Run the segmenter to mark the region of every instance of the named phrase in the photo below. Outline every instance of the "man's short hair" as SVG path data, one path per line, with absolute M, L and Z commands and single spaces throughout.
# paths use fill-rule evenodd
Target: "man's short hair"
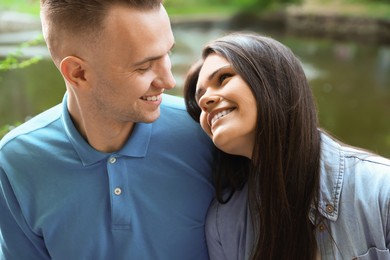
M 58 62 L 56 52 L 65 41 L 70 40 L 69 37 L 75 40 L 79 39 L 86 44 L 90 43 L 99 38 L 99 35 L 103 30 L 104 21 L 111 7 L 116 6 L 121 6 L 143 10 L 150 10 L 157 9 L 162 5 L 162 0 L 41 0 L 41 17 L 44 21 L 45 25 L 44 32 L 45 39 L 54 60 Z

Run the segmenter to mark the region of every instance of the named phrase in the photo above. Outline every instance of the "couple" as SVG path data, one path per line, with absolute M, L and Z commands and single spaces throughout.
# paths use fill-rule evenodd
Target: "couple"
M 202 59 L 191 68 L 185 84 L 185 104 L 194 121 L 189 118 L 179 98 L 163 95 L 163 91 L 174 87 L 169 54 L 175 43 L 167 14 L 160 1 L 117 0 L 113 1 L 72 0 L 68 1 L 41 0 L 41 15 L 44 35 L 53 60 L 64 78 L 67 91 L 62 103 L 27 122 L 7 135 L 0 143 L 0 259 L 209 259 L 389 259 L 390 235 L 390 163 L 386 159 L 343 145 L 318 128 L 314 101 L 300 63 L 286 47 L 273 39 L 249 34 L 232 34 L 213 41 L 204 48 Z M 205 133 L 196 125 L 195 120 L 199 122 Z

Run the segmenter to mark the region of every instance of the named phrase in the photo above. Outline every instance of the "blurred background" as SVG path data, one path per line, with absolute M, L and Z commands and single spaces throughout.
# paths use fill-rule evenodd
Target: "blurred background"
M 172 25 L 176 40 L 176 46 L 172 55 L 173 72 L 177 80 L 177 87 L 170 93 L 181 96 L 184 77 L 191 64 L 199 58 L 202 46 L 210 40 L 232 31 L 251 31 L 275 38 L 291 48 L 301 60 L 317 101 L 321 126 L 348 144 L 365 148 L 390 158 L 390 0 L 165 0 L 165 5 L 171 17 Z M 61 76 L 50 60 L 41 35 L 39 19 L 39 0 L 0 0 L 0 138 L 9 130 L 33 116 L 60 102 L 64 94 L 65 87 Z

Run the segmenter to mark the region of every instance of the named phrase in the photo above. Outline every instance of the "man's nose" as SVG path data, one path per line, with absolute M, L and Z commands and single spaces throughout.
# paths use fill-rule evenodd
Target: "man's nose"
M 159 68 L 157 72 L 157 77 L 153 85 L 156 87 L 167 89 L 171 89 L 175 87 L 176 83 L 176 81 L 173 76 L 171 69 L 171 61 L 169 55 L 166 55 L 161 61 L 160 67 Z

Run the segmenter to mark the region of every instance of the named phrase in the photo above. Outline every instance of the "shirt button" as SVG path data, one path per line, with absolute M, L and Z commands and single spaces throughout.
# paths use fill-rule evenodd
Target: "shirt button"
M 116 162 L 116 158 L 115 157 L 111 157 L 109 160 L 110 163 L 113 164 Z
M 114 189 L 114 194 L 118 196 L 121 195 L 122 191 L 121 188 L 118 187 Z
M 325 228 L 324 224 L 320 224 L 318 227 L 320 232 L 324 231 L 325 229 Z
M 331 204 L 327 204 L 326 207 L 326 211 L 329 213 L 333 213 L 334 212 L 334 208 Z

